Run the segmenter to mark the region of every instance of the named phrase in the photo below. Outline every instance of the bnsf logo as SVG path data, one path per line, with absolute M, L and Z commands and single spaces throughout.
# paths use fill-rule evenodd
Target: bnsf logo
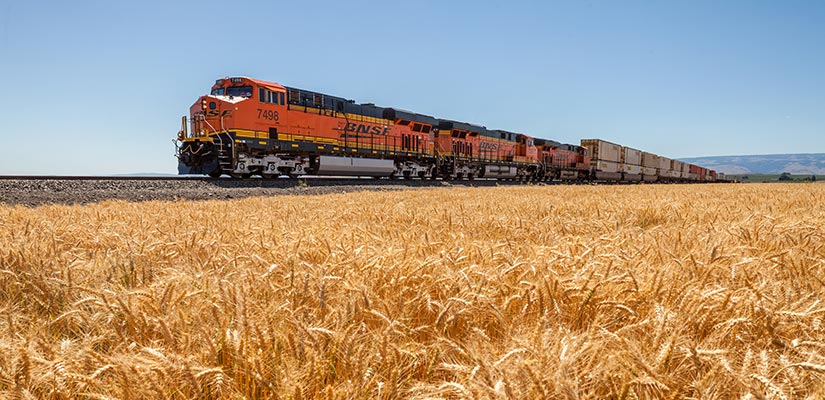
M 349 123 L 346 126 L 345 131 L 350 132 L 370 134 L 377 135 L 387 135 L 390 129 L 389 127 L 372 126 L 363 124 Z
M 497 143 L 481 142 L 479 145 L 479 149 L 485 150 L 483 149 L 485 149 L 494 151 L 499 149 L 500 145 Z

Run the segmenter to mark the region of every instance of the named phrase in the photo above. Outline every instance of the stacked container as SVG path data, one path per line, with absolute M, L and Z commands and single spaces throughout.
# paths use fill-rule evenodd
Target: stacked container
M 595 171 L 597 179 L 617 180 L 621 180 L 621 170 L 620 165 L 622 154 L 622 146 L 606 141 L 599 139 L 581 139 L 581 146 L 586 148 L 590 155 L 590 165 Z
M 668 158 L 664 157 L 658 157 L 657 175 L 661 178 L 672 178 L 672 174 L 671 165 L 672 160 Z
M 591 156 L 591 160 L 597 160 L 618 163 L 621 161 L 621 156 L 622 146 L 599 139 L 583 139 L 581 142 L 582 147 L 587 148 Z
M 627 147 L 623 147 L 622 150 L 622 160 L 621 158 L 622 170 L 624 173 L 624 180 L 631 181 L 638 181 L 642 179 L 642 168 L 641 163 L 642 151 Z
M 709 169 L 654 154 L 623 146 L 600 139 L 581 139 L 581 146 L 587 149 L 590 156 L 590 166 L 595 178 L 604 180 L 641 181 L 676 181 L 680 180 L 703 181 L 713 181 L 720 180 L 719 176 Z
M 686 164 L 682 162 L 677 160 L 672 160 L 671 171 L 670 170 L 671 174 L 670 173 L 671 178 L 673 178 L 678 179 L 683 178 L 683 170 Z
M 642 152 L 641 157 L 641 161 L 643 180 L 646 181 L 657 181 L 657 168 L 659 164 L 659 159 L 660 157 L 652 153 Z

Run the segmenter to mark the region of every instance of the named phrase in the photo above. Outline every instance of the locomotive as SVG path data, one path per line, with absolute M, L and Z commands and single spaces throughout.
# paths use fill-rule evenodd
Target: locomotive
M 358 104 L 352 100 L 247 77 L 217 79 L 208 95 L 201 96 L 190 108 L 189 117 L 182 117 L 177 153 L 179 174 L 199 174 L 217 177 L 225 174 L 237 178 L 312 175 L 365 176 L 413 179 L 462 179 L 491 178 L 533 181 L 566 180 L 635 180 L 635 174 L 600 169 L 606 162 L 590 154 L 612 156 L 599 148 L 604 141 L 583 140 L 581 145 L 572 145 L 533 137 L 523 133 L 489 129 L 480 125 L 434 117 L 397 108 L 377 106 L 371 103 Z M 687 180 L 689 175 L 673 177 L 666 172 L 660 175 L 657 167 L 654 180 Z M 610 160 L 617 164 L 626 165 L 624 159 Z

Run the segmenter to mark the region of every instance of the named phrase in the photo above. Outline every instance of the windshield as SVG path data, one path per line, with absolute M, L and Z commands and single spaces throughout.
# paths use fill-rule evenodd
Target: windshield
M 211 95 L 223 95 L 224 93 L 224 88 L 217 88 L 212 90 Z
M 225 94 L 228 96 L 247 97 L 252 97 L 252 86 L 238 86 L 236 87 L 228 87 Z

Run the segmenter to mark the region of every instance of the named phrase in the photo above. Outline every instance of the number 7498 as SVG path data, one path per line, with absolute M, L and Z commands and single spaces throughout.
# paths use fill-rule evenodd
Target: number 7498
M 279 116 L 278 117 L 278 112 L 274 110 L 268 110 L 260 109 L 261 108 L 257 109 L 258 113 L 258 119 L 274 120 L 278 120 Z

